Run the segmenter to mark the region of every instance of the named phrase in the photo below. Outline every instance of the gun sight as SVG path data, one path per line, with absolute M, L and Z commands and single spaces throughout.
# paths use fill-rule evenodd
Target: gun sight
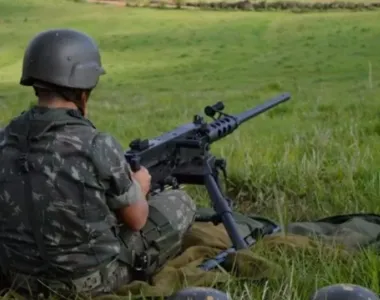
M 206 106 L 204 110 L 205 115 L 212 118 L 218 112 L 222 112 L 225 107 L 223 102 L 220 101 L 216 103 L 215 104 L 210 106 Z

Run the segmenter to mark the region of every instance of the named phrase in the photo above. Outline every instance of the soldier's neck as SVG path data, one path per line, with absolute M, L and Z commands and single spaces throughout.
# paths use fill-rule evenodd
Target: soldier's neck
M 78 109 L 76 105 L 72 102 L 57 98 L 53 99 L 48 99 L 40 98 L 38 101 L 38 106 L 50 108 L 61 108 L 74 109 Z

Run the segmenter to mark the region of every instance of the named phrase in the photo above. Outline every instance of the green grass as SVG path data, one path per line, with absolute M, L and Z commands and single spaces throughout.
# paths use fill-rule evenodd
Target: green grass
M 227 157 L 231 188 L 230 192 L 245 210 L 288 222 L 320 218 L 328 215 L 357 212 L 380 212 L 380 100 L 380 21 L 380 12 L 340 12 L 300 14 L 282 13 L 224 12 L 119 8 L 62 1 L 23 0 L 0 0 L 0 102 L 2 127 L 35 100 L 32 90 L 18 85 L 24 48 L 32 36 L 42 30 L 54 27 L 70 27 L 85 31 L 96 39 L 100 46 L 107 75 L 102 78 L 90 101 L 90 118 L 100 130 L 111 132 L 127 148 L 130 140 L 139 137 L 153 137 L 191 120 L 193 115 L 202 111 L 206 105 L 223 100 L 227 112 L 236 113 L 261 103 L 266 99 L 286 91 L 291 92 L 293 100 L 245 124 L 232 135 L 212 146 L 214 154 Z M 306 299 L 315 287 L 337 282 L 354 282 L 379 291 L 378 282 L 380 259 L 371 253 L 358 254 L 350 264 L 335 255 L 327 259 L 323 253 L 315 254 L 282 252 L 271 258 L 284 266 L 286 274 L 277 280 L 270 281 L 267 288 L 272 300 L 288 299 L 297 300 Z M 249 295 L 262 299 L 265 289 L 254 285 L 248 287 Z M 191 194 L 203 205 L 207 199 L 201 189 L 190 189 Z

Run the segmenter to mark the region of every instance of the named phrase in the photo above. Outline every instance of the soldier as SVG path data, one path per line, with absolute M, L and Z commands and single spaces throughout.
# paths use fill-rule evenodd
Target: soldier
M 120 286 L 135 279 L 146 280 L 168 260 L 180 253 L 182 237 L 189 229 L 195 217 L 196 208 L 192 199 L 181 190 L 164 192 L 147 200 L 147 195 L 150 188 L 150 176 L 145 167 L 133 174 L 125 160 L 122 147 L 111 135 L 99 132 L 86 117 L 88 100 L 91 92 L 96 86 L 101 75 L 105 74 L 97 45 L 88 35 L 74 30 L 60 29 L 45 31 L 35 36 L 25 51 L 20 85 L 32 86 L 38 99 L 38 104 L 14 119 L 4 128 L 0 142 L 0 266 L 14 289 L 32 294 L 51 292 L 67 295 L 72 293 L 98 295 L 117 290 Z

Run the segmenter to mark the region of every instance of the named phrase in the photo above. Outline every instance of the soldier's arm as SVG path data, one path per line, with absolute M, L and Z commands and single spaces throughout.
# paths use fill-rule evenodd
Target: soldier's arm
M 97 135 L 93 142 L 93 156 L 97 166 L 101 181 L 106 184 L 106 189 L 107 204 L 111 210 L 115 212 L 123 223 L 133 230 L 138 231 L 144 226 L 147 220 L 149 208 L 144 194 L 138 182 L 132 177 L 132 173 L 129 165 L 124 158 L 124 152 L 121 145 L 111 136 L 103 133 Z

